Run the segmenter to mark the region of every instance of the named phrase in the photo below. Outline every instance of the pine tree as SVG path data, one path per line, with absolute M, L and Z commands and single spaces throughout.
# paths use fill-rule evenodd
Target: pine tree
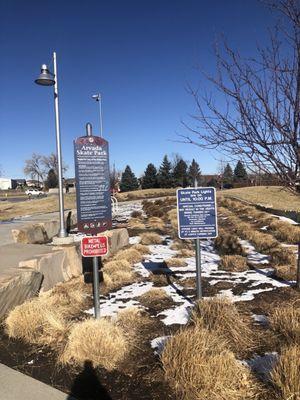
M 188 184 L 188 180 L 187 169 L 188 167 L 186 162 L 182 159 L 180 159 L 176 164 L 174 167 L 173 172 L 173 178 L 174 186 L 177 187 L 177 186 L 186 187 Z
M 198 163 L 193 159 L 188 171 L 188 178 L 189 184 L 190 186 L 194 186 L 195 182 L 195 180 L 197 180 L 197 184 L 200 185 L 201 185 L 201 171 Z
M 155 166 L 151 163 L 149 163 L 145 171 L 144 175 L 142 179 L 142 189 L 155 188 L 158 186 L 157 177 L 157 170 Z
M 124 192 L 138 189 L 139 186 L 138 181 L 136 177 L 132 171 L 129 165 L 127 165 L 124 172 L 122 174 L 120 186 L 121 191 Z
M 164 188 L 171 188 L 173 185 L 173 180 L 172 176 L 171 171 L 172 168 L 171 163 L 168 159 L 167 155 L 165 155 L 163 159 L 162 163 L 159 169 L 158 178 L 159 187 Z
M 51 188 L 57 188 L 58 186 L 58 179 L 56 174 L 54 170 L 55 169 L 50 169 L 47 176 L 46 182 L 45 182 L 47 187 L 50 189 Z
M 246 180 L 248 176 L 247 177 L 247 172 L 242 162 L 240 161 L 238 161 L 234 170 L 234 180 L 237 181 Z
M 223 186 L 226 188 L 231 187 L 233 182 L 233 172 L 231 167 L 229 163 L 228 162 L 224 170 L 223 175 Z

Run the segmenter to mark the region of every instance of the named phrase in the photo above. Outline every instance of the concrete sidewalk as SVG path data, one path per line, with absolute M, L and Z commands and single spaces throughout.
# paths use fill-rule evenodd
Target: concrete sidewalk
M 0 400 L 76 400 L 75 398 L 68 395 L 56 389 L 30 377 L 8 367 L 0 363 Z

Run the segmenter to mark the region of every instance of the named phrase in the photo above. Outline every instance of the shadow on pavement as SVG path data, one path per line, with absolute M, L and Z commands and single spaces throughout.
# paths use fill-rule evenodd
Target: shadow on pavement
M 112 400 L 105 388 L 100 382 L 94 369 L 91 361 L 85 361 L 83 370 L 76 376 L 72 385 L 70 393 L 66 400 Z

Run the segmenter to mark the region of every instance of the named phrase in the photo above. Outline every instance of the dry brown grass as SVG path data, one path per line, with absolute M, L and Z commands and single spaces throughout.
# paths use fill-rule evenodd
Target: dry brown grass
M 165 224 L 163 220 L 161 218 L 157 217 L 150 217 L 148 220 L 148 225 L 151 229 L 156 230 L 160 230 L 158 231 L 164 232 L 165 228 Z
M 180 257 L 183 257 L 190 258 L 195 256 L 195 251 L 193 250 L 187 249 L 183 248 L 185 249 L 180 249 L 177 255 Z
M 274 220 L 269 224 L 269 228 L 271 229 L 273 234 L 278 240 L 283 241 L 294 244 L 296 244 L 300 242 L 300 230 L 299 226 L 293 225 L 283 221 L 278 220 Z
M 132 268 L 130 264 L 127 260 L 121 259 L 119 260 L 113 260 L 108 262 L 104 264 L 103 271 L 110 275 L 110 276 L 114 274 L 117 271 L 125 271 L 129 272 L 133 269 Z
M 58 211 L 59 207 L 58 202 L 58 196 L 50 196 L 45 198 L 33 200 L 25 200 L 21 202 L 14 203 L 8 202 L 0 202 L 0 220 L 8 219 L 26 215 L 32 215 L 41 213 Z M 69 194 L 64 196 L 65 209 L 76 209 L 76 198 L 75 194 Z
M 136 276 L 134 272 L 132 271 L 121 271 L 123 270 L 116 271 L 111 275 L 107 274 L 104 269 L 103 274 L 104 284 L 107 291 L 109 291 L 121 288 L 122 286 L 127 285 L 131 283 L 135 280 Z
M 284 305 L 276 307 L 271 310 L 269 314 L 269 321 L 271 329 L 276 333 L 281 335 L 285 340 L 291 343 L 298 343 L 300 346 L 300 302 L 297 301 L 292 303 L 285 303 Z
M 142 261 L 143 257 L 141 253 L 135 249 L 131 248 L 128 249 L 122 250 L 121 250 L 117 252 L 113 259 L 116 260 L 125 260 L 129 262 L 131 264 L 137 263 L 141 261 Z
M 218 251 L 220 255 L 231 255 L 229 254 L 243 255 L 244 251 L 241 245 L 237 236 L 233 234 L 227 234 L 225 231 L 221 230 L 219 231 L 219 235 L 215 240 L 215 247 Z
M 141 304 L 147 307 L 152 307 L 156 306 L 156 305 L 166 301 L 172 301 L 171 297 L 168 295 L 164 289 L 156 288 L 151 289 L 142 295 L 138 298 Z
M 188 264 L 187 263 L 184 258 L 174 257 L 168 259 L 166 259 L 165 262 L 169 268 L 176 267 L 184 267 Z
M 183 249 L 195 251 L 195 245 L 193 241 L 191 240 L 187 240 L 175 239 L 171 245 L 170 246 L 171 249 L 174 250 L 183 250 Z
M 148 233 L 143 233 L 141 236 L 141 244 L 146 245 L 156 244 L 160 244 L 164 241 L 163 240 L 160 235 L 154 232 L 146 232 Z
M 69 325 L 64 318 L 58 307 L 51 306 L 37 297 L 14 308 L 9 314 L 5 321 L 5 328 L 9 337 L 21 339 L 29 343 L 41 345 L 57 346 L 64 341 L 68 331 Z
M 278 362 L 275 366 L 271 373 L 271 381 L 277 390 L 277 391 L 280 396 L 279 398 L 283 400 L 300 400 L 300 381 L 299 377 L 300 365 L 300 348 L 299 344 L 295 344 L 283 349 Z
M 138 244 L 133 245 L 132 248 L 133 249 L 137 250 L 140 254 L 144 255 L 145 254 L 149 254 L 150 252 L 150 250 L 148 246 L 144 245 L 138 243 Z
M 135 218 L 131 218 L 128 222 L 128 225 L 127 225 L 129 229 L 143 230 L 147 228 L 146 227 L 144 223 L 139 219 Z
M 74 325 L 70 333 L 68 342 L 62 355 L 60 361 L 64 364 L 73 364 L 82 366 L 86 360 L 90 360 L 93 364 L 93 367 L 100 366 L 110 371 L 116 368 L 116 367 L 125 357 L 128 347 L 126 337 L 120 327 L 106 319 L 95 320 L 93 319 L 89 319 Z
M 239 272 L 245 271 L 248 269 L 247 260 L 245 257 L 238 255 L 225 255 L 221 257 L 220 268 L 226 271 Z
M 166 378 L 170 385 L 181 398 L 187 400 L 248 400 L 256 398 L 257 386 L 253 381 L 249 369 L 238 362 L 231 351 L 226 350 L 227 343 L 215 333 L 207 330 L 198 325 L 195 327 L 182 330 L 177 334 L 168 340 L 163 351 L 161 358 Z
M 116 194 L 117 199 L 120 201 L 133 200 L 140 199 L 144 199 L 156 197 L 169 196 L 175 196 L 176 192 L 176 189 L 162 189 L 159 188 L 155 189 L 146 189 L 127 192 L 119 193 Z
M 270 263 L 276 265 L 289 265 L 294 266 L 296 262 L 296 258 L 292 251 L 286 248 L 281 246 L 277 246 L 269 251 L 270 259 Z
M 141 333 L 142 335 L 141 329 L 150 323 L 150 320 L 148 316 L 136 307 L 131 307 L 126 309 L 119 312 L 116 319 L 115 324 L 121 328 L 128 342 L 128 347 L 133 347 L 137 345 L 137 341 L 141 339 Z
M 290 281 L 291 280 L 296 280 L 296 267 L 291 265 L 274 265 L 273 267 L 275 271 L 276 276 L 282 279 Z
M 256 204 L 261 204 L 270 207 L 282 210 L 291 210 L 300 211 L 299 195 L 294 194 L 285 188 L 277 186 L 258 186 L 254 187 L 249 187 L 232 189 L 217 193 L 218 195 L 227 200 L 231 200 L 227 198 L 231 196 L 237 197 L 243 200 L 249 201 Z
M 240 314 L 235 305 L 225 298 L 218 297 L 199 301 L 196 305 L 192 313 L 192 320 L 196 325 L 200 325 L 212 332 L 217 332 L 218 335 L 228 342 L 228 345 L 231 350 L 239 355 L 247 353 L 254 345 L 251 327 L 249 319 L 248 319 Z
M 133 212 L 132 210 L 131 217 L 132 218 L 144 219 L 143 218 L 143 213 L 140 211 L 138 211 L 134 210 Z
M 149 275 L 149 280 L 156 286 L 166 286 L 168 284 L 166 275 L 164 274 L 153 274 L 153 273 Z

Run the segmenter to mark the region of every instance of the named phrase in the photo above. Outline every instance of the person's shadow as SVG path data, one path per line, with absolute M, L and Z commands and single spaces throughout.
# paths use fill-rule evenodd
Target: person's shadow
M 71 388 L 71 391 L 66 400 L 112 400 L 112 399 L 104 387 L 100 382 L 93 367 L 92 362 L 87 359 L 84 364 L 84 368 L 75 378 Z

